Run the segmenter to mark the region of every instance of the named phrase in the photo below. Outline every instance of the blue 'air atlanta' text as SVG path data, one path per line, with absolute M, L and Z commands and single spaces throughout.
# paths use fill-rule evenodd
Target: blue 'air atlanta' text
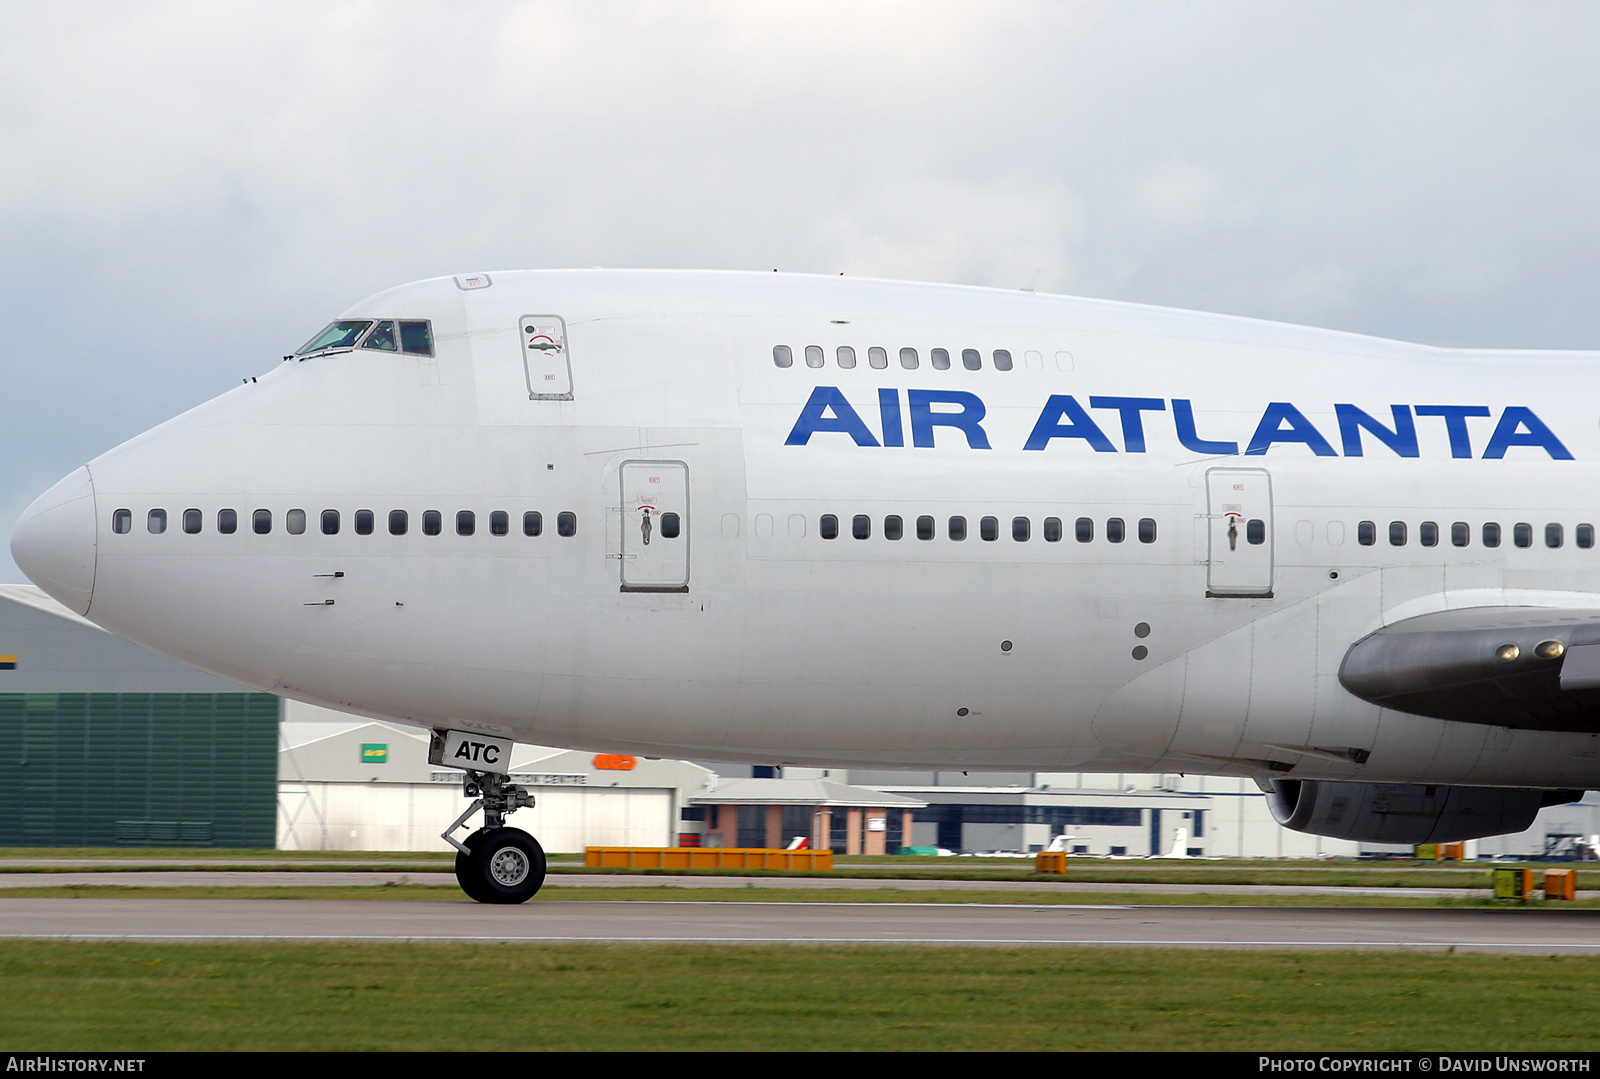
M 1348 402 L 1333 404 L 1339 446 L 1298 407 L 1288 402 L 1267 403 L 1241 453 L 1261 457 L 1279 445 L 1299 445 L 1319 457 L 1363 457 L 1369 449 L 1403 458 L 1421 457 L 1417 422 L 1441 424 L 1453 458 L 1502 459 L 1514 447 L 1542 450 L 1551 460 L 1574 460 L 1573 455 L 1544 421 L 1525 405 L 1504 406 L 1497 415 L 1489 406 L 1453 404 L 1389 405 L 1387 419 Z M 983 424 L 987 410 L 980 396 L 966 391 L 907 389 L 903 397 L 897 388 L 877 390 L 877 428 L 873 428 L 837 386 L 815 386 L 786 439 L 786 446 L 807 446 L 815 434 L 847 435 L 857 447 L 905 447 L 908 427 L 911 447 L 934 448 L 936 428 L 949 428 L 944 441 L 979 451 L 993 448 Z M 1124 453 L 1146 453 L 1146 423 L 1170 422 L 1178 443 L 1187 450 L 1207 456 L 1239 455 L 1242 444 L 1199 431 L 1191 399 L 1090 395 L 1087 408 L 1072 395 L 1049 395 L 1021 448 L 1025 451 L 1044 451 L 1082 445 L 1099 454 L 1120 452 L 1107 429 L 1119 432 Z

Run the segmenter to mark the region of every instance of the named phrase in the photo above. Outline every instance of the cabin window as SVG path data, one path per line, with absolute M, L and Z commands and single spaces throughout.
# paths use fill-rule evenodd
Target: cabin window
M 1594 525 L 1586 523 L 1582 523 L 1575 527 L 1575 542 L 1578 547 L 1584 549 L 1591 549 L 1594 545 Z
M 824 351 L 820 346 L 812 345 L 805 348 L 804 353 L 806 365 L 811 368 L 822 368 L 825 363 Z
M 490 533 L 494 536 L 506 536 L 509 532 L 509 514 L 505 511 L 493 511 L 490 515 Z
M 975 349 L 964 349 L 962 352 L 962 360 L 965 370 L 974 371 L 981 369 L 981 353 Z
M 388 530 L 391 535 L 401 536 L 407 534 L 409 523 L 408 514 L 406 510 L 397 509 L 389 511 L 388 520 Z
M 560 537 L 571 537 L 575 535 L 577 526 L 577 518 L 575 513 L 570 511 L 563 511 L 557 514 L 557 532 Z
M 187 534 L 197 534 L 202 530 L 203 517 L 202 513 L 197 507 L 184 510 L 182 521 L 183 531 Z
M 918 540 L 928 541 L 934 539 L 936 527 L 935 519 L 928 515 L 918 516 L 916 523 Z
M 856 365 L 856 357 L 854 348 L 850 346 L 839 346 L 836 351 L 836 361 L 838 366 L 843 369 L 853 369 Z
M 1094 524 L 1091 518 L 1081 517 L 1075 521 L 1075 539 L 1081 543 L 1090 543 L 1094 537 Z
M 391 321 L 380 321 L 372 329 L 361 343 L 362 349 L 374 349 L 394 352 L 399 350 L 395 332 L 395 324 Z
M 1157 537 L 1157 524 L 1155 520 L 1150 518 L 1142 518 L 1138 524 L 1138 538 L 1141 543 L 1149 544 L 1155 542 Z
M 951 541 L 964 541 L 967 535 L 967 523 L 964 516 L 951 516 L 948 521 L 948 536 Z
M 820 517 L 819 528 L 819 534 L 823 540 L 835 540 L 838 536 L 838 519 L 836 515 L 830 514 L 825 514 Z
M 1252 545 L 1262 545 L 1265 541 L 1265 525 L 1263 519 L 1252 519 L 1247 522 L 1246 529 L 1246 538 L 1248 543 Z
M 1501 542 L 1501 525 L 1492 522 L 1483 524 L 1482 531 L 1482 545 L 1489 548 L 1497 548 Z
M 354 517 L 354 530 L 359 535 L 371 535 L 374 530 L 375 515 L 371 509 L 362 509 L 355 512 Z
M 1031 524 L 1028 517 L 1014 517 L 1012 524 L 1012 537 L 1015 542 L 1025 542 L 1029 540 L 1031 535 Z
M 669 540 L 678 538 L 681 534 L 681 519 L 679 513 L 667 512 L 660 515 L 660 534 L 663 539 Z
M 237 530 L 238 521 L 236 509 L 221 509 L 218 513 L 218 522 L 217 527 L 220 534 L 234 534 Z
M 167 512 L 163 509 L 151 509 L 147 516 L 147 530 L 153 534 L 163 534 L 167 527 Z
M 870 347 L 868 351 L 868 361 L 871 368 L 878 369 L 885 369 L 887 366 L 887 354 L 886 349 L 879 347 Z
M 422 516 L 422 531 L 425 536 L 439 536 L 442 532 L 442 515 L 440 511 L 434 510 L 425 510 Z
M 302 509 L 290 509 L 285 516 L 285 528 L 290 534 L 299 535 L 305 532 L 307 520 L 306 512 Z M 195 530 L 198 531 L 198 522 Z
M 1523 521 L 1514 525 L 1513 534 L 1515 547 L 1523 548 L 1532 547 L 1532 525 Z
M 456 535 L 467 537 L 474 535 L 476 530 L 476 517 L 474 511 L 464 510 L 456 513 L 455 524 Z
M 900 363 L 903 369 L 910 370 L 914 370 L 918 368 L 919 364 L 919 358 L 916 348 L 904 347 L 899 350 Z
M 1559 523 L 1549 523 L 1545 526 L 1544 541 L 1547 548 L 1559 548 L 1563 545 L 1564 537 L 1563 526 Z
M 522 525 L 523 534 L 528 537 L 536 537 L 541 535 L 543 526 L 542 515 L 539 511 L 529 511 L 524 513 Z
M 270 534 L 272 525 L 272 512 L 267 509 L 257 509 L 252 516 L 252 529 L 257 534 Z
M 131 511 L 127 509 L 117 509 L 113 515 L 113 532 L 117 534 L 126 534 L 130 532 L 132 516 Z
M 871 518 L 866 515 L 855 515 L 852 519 L 852 533 L 854 539 L 861 540 L 869 539 L 872 533 Z
M 405 353 L 433 356 L 434 350 L 430 322 L 420 321 L 400 321 L 401 346 Z
M 996 350 L 993 354 L 993 359 L 994 367 L 1000 371 L 1008 371 L 1012 370 L 1013 364 L 1010 352 L 1006 350 Z
M 773 357 L 775 365 L 780 368 L 788 368 L 792 366 L 793 362 L 792 350 L 786 345 L 776 345 L 773 349 Z
M 1106 537 L 1109 542 L 1120 543 L 1125 540 L 1125 521 L 1120 518 L 1110 518 L 1106 524 Z
M 1388 535 L 1389 543 L 1393 546 L 1404 546 L 1407 542 L 1407 524 L 1402 521 L 1392 521 L 1388 528 Z
M 1062 520 L 1057 517 L 1047 517 L 1043 523 L 1043 538 L 1050 543 L 1060 542 L 1063 535 Z
M 934 369 L 939 370 L 948 370 L 951 365 L 950 356 L 948 350 L 941 348 L 935 348 L 930 351 L 930 362 Z
M 884 519 L 884 535 L 887 540 L 897 541 L 903 538 L 903 519 L 897 515 L 890 515 Z
M 1467 547 L 1470 542 L 1470 528 L 1466 522 L 1454 522 L 1451 526 L 1451 541 L 1453 546 L 1460 547 Z
M 1419 541 L 1423 547 L 1433 547 L 1439 544 L 1439 527 L 1436 522 L 1426 521 L 1419 526 Z
M 980 536 L 985 541 L 995 541 L 998 536 L 998 521 L 996 517 L 986 516 L 980 519 Z
M 321 530 L 324 535 L 337 535 L 340 528 L 340 512 L 335 509 L 325 509 L 321 514 Z
M 1359 544 L 1365 546 L 1373 546 L 1376 541 L 1376 524 L 1371 521 L 1360 521 L 1357 530 Z

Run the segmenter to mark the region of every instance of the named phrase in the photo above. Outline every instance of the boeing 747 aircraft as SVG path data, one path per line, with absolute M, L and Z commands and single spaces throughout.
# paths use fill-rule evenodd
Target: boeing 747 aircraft
M 747 762 L 942 769 L 1180 772 L 1255 777 L 1285 826 L 1323 835 L 1406 844 L 1522 830 L 1538 810 L 1600 785 L 1600 506 L 1587 493 L 1600 482 L 1600 354 L 1444 349 L 1215 315 L 987 289 L 772 274 L 589 270 L 465 274 L 405 285 L 356 304 L 272 370 L 96 458 L 41 495 L 16 526 L 11 551 L 27 575 L 72 610 L 155 652 L 267 692 L 435 730 L 433 761 L 462 768 L 469 807 L 450 831 L 463 890 L 481 902 L 525 901 L 542 883 L 545 857 L 535 839 L 505 821 L 532 797 L 505 777 L 511 742 Z M 479 808 L 484 825 L 458 841 L 452 834 Z

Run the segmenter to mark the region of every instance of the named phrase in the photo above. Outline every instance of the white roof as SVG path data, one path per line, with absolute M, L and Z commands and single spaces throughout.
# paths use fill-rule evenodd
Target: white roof
M 28 584 L 0 584 L 0 599 L 18 603 L 90 628 L 105 632 L 101 627 L 77 614 L 49 596 L 36 586 Z
M 726 780 L 708 793 L 690 798 L 690 803 L 701 804 L 804 805 L 912 809 L 927 806 L 927 802 L 914 798 L 840 783 L 824 779 L 741 778 Z

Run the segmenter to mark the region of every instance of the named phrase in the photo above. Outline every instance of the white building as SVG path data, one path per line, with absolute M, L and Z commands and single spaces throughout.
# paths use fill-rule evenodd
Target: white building
M 360 718 L 287 700 L 280 738 L 278 848 L 293 850 L 451 850 L 441 834 L 470 804 L 462 794 L 462 770 L 431 766 L 427 760 L 429 734 L 416 728 Z M 536 806 L 516 811 L 509 823 L 534 835 L 548 852 L 580 851 L 588 845 L 675 846 L 685 800 L 711 789 L 716 777 L 707 769 L 684 762 L 594 754 L 518 745 L 512 760 L 512 779 L 535 794 Z M 474 817 L 458 838 L 480 822 Z

